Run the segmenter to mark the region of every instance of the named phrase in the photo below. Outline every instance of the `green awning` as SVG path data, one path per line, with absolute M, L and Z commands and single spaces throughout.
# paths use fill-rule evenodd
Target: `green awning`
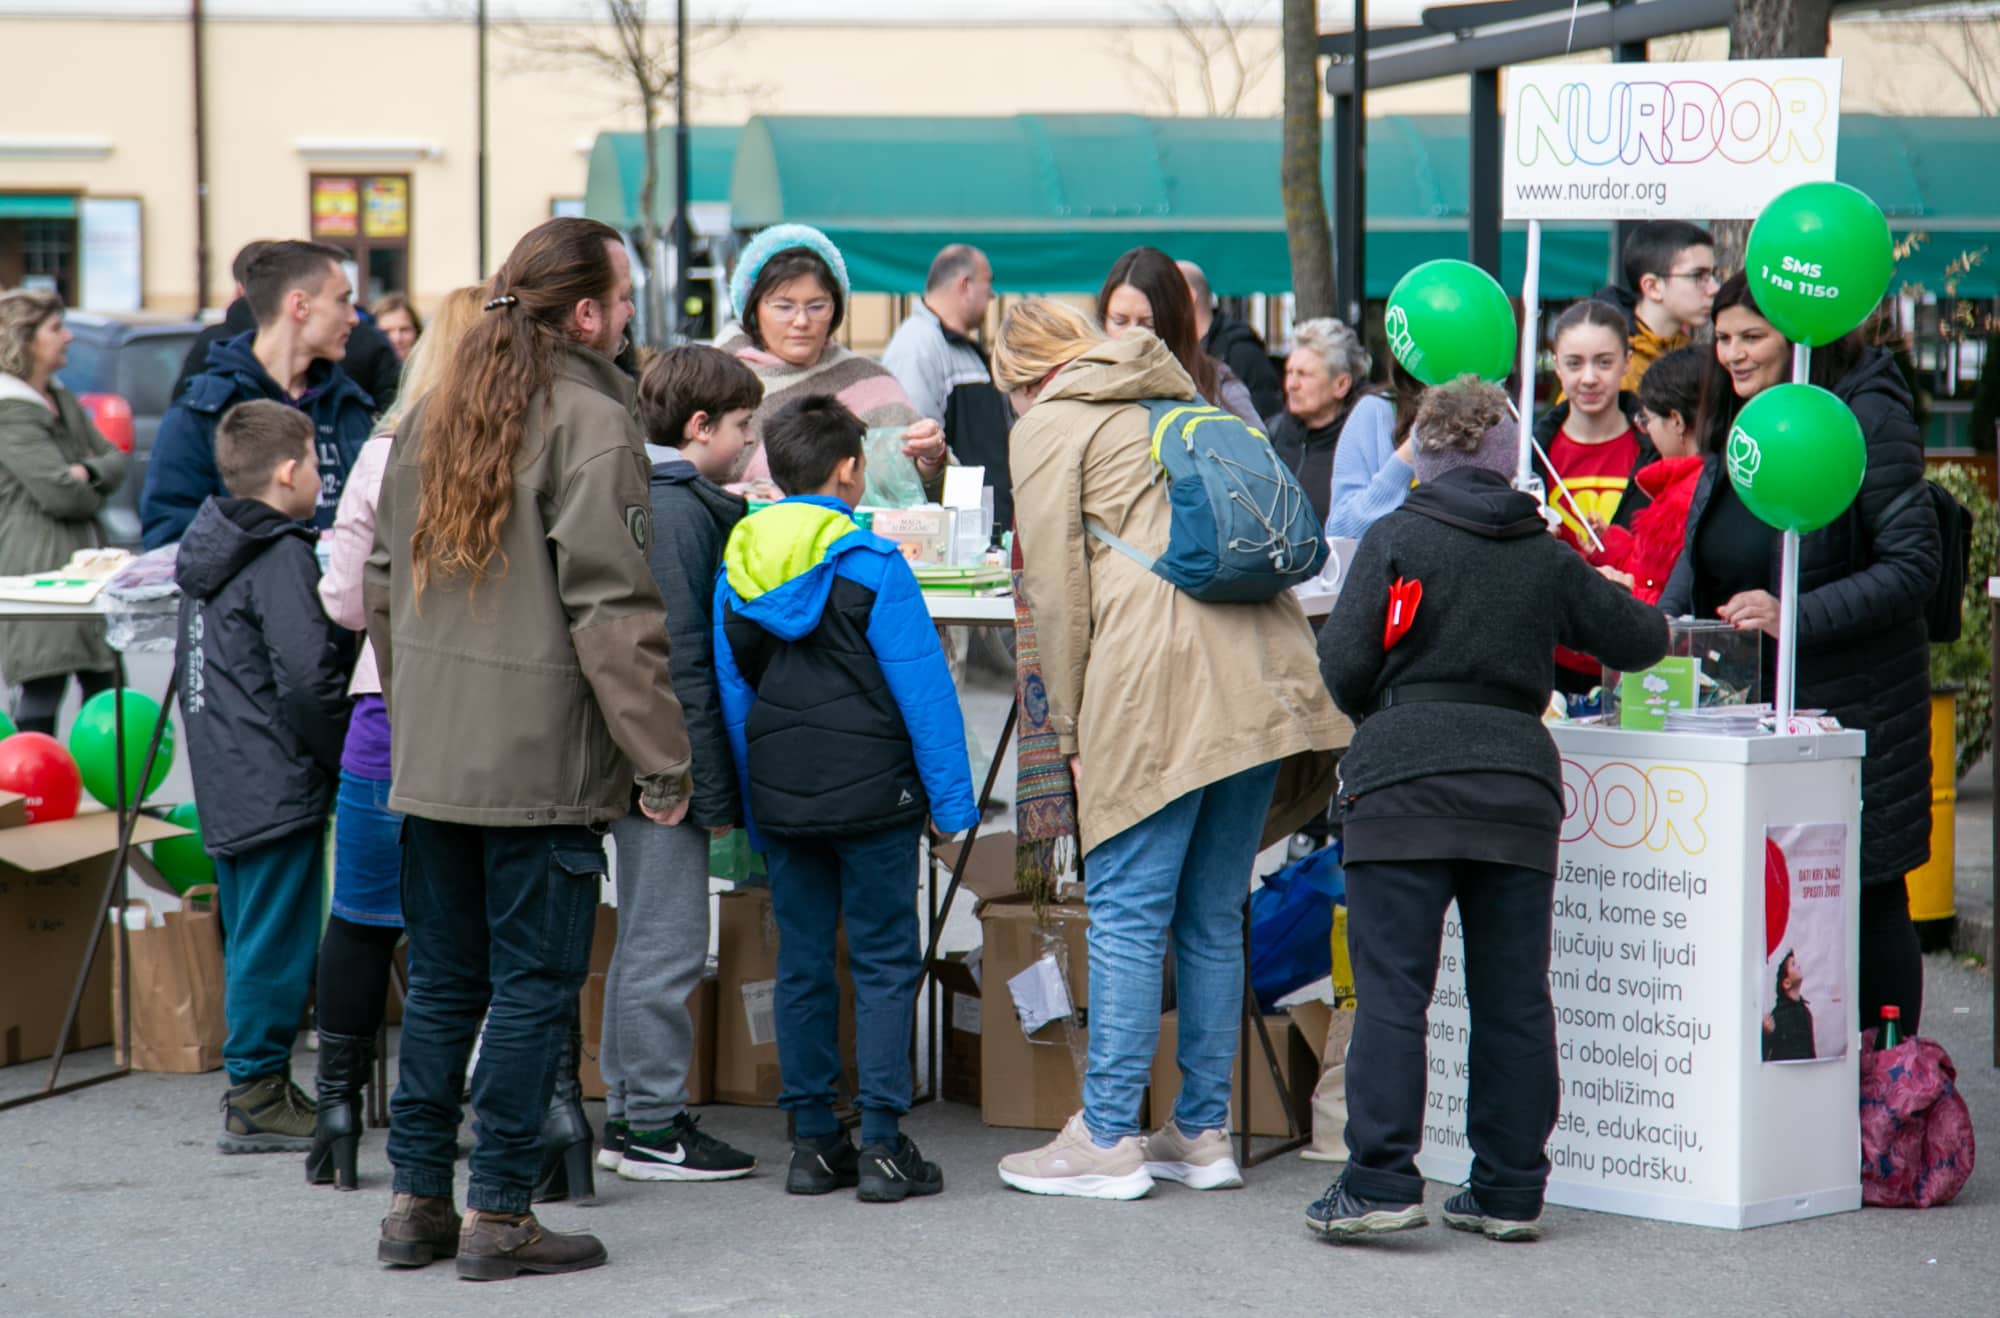
M 0 194 L 0 219 L 9 220 L 50 219 L 76 219 L 78 211 L 77 200 L 74 195 L 32 194 Z
M 784 220 L 811 223 L 827 231 L 844 252 L 856 291 L 912 292 L 920 288 L 931 257 L 945 242 L 975 242 L 994 259 L 997 286 L 1008 292 L 1094 292 L 1117 255 L 1134 245 L 1151 244 L 1202 264 L 1218 294 L 1284 291 L 1291 283 L 1279 192 L 1280 128 L 1275 120 L 1154 119 L 1113 115 L 1033 115 L 1008 118 L 755 117 L 742 131 L 729 190 L 734 228 L 747 231 Z M 1968 167 L 1975 160 L 2000 161 L 2000 120 L 1845 116 L 1838 174 L 1879 200 L 1899 237 L 1922 230 L 1931 237 L 1900 264 L 1899 278 L 1941 292 L 1945 263 L 2000 236 L 2000 170 Z M 1470 164 L 1467 116 L 1385 116 L 1368 121 L 1368 294 L 1383 298 L 1403 272 L 1426 259 L 1465 256 Z M 1554 301 L 1586 295 L 1602 286 L 1612 270 L 1610 224 L 1546 226 L 1542 291 Z M 1502 282 L 1518 288 L 1523 274 L 1525 231 L 1517 224 L 1502 234 Z M 1961 297 L 2000 295 L 2000 252 L 1959 280 Z
M 585 194 L 585 215 L 625 231 L 637 226 L 645 165 L 643 132 L 599 132 L 591 151 Z M 733 126 L 694 125 L 690 127 L 690 202 L 695 203 L 728 203 L 731 169 L 739 128 Z M 655 217 L 662 226 L 671 222 L 675 197 L 675 130 L 667 125 L 656 132 L 657 174 Z

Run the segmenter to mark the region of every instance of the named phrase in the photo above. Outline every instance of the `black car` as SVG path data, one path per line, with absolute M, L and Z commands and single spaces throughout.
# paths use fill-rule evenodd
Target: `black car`
M 68 350 L 68 364 L 57 374 L 61 384 L 76 394 L 112 442 L 126 448 L 123 419 L 129 411 L 128 475 L 100 514 L 100 523 L 111 543 L 136 549 L 141 537 L 138 507 L 157 428 L 173 400 L 173 388 L 188 350 L 203 327 L 198 321 L 136 313 L 109 314 L 76 312 L 65 315 L 65 323 L 75 336 Z

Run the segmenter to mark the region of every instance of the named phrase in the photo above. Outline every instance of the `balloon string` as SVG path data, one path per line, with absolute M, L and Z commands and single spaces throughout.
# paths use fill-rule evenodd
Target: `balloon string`
M 1574 34 L 1581 0 L 1573 0 L 1566 43 L 1565 54 L 1573 52 Z

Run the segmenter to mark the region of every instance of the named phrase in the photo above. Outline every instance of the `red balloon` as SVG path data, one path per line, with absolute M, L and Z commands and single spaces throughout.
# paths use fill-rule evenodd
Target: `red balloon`
M 1784 935 L 1788 923 L 1790 899 L 1790 879 L 1787 861 L 1782 850 L 1774 841 L 1766 837 L 1765 888 L 1765 938 L 1767 959 L 1776 951 Z
M 80 774 L 72 756 L 55 738 L 38 732 L 19 732 L 0 741 L 0 788 L 26 796 L 28 823 L 43 823 L 71 818 L 76 813 L 82 790 Z

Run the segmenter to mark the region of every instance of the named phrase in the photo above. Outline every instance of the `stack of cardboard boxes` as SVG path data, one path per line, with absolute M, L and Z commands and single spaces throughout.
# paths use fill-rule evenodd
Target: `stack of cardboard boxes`
M 112 1041 L 112 942 L 110 924 L 98 922 L 97 911 L 118 839 L 118 818 L 109 811 L 92 811 L 67 820 L 27 825 L 24 797 L 0 791 L 0 1065 L 11 1065 L 52 1056 L 78 969 L 90 939 L 99 940 L 92 971 L 67 1047 L 71 1050 L 105 1045 Z M 153 818 L 140 818 L 133 837 L 134 845 L 183 834 L 187 831 Z

